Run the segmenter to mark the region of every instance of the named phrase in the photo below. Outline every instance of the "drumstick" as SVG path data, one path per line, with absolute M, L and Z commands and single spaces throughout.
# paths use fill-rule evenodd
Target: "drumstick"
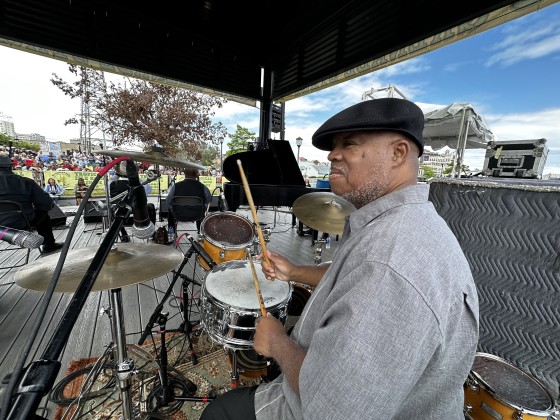
M 261 310 L 262 317 L 267 315 L 263 300 L 262 295 L 260 288 L 260 285 L 252 257 L 248 251 L 248 254 L 251 267 L 254 282 L 258 300 Z
M 263 256 L 268 265 L 271 266 L 271 264 L 266 252 L 266 247 L 264 239 L 261 228 L 258 221 L 257 215 L 252 197 L 244 171 L 242 165 L 241 160 L 238 159 L 237 162 L 240 172 L 245 192 L 253 217 L 254 222 L 256 226 L 257 232 L 259 238 L 260 244 L 262 248 Z

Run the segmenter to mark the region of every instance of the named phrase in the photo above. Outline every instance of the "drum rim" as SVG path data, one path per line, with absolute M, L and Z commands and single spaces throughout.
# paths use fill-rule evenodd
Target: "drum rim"
M 203 220 L 201 224 L 200 229 L 201 236 L 211 244 L 221 249 L 226 250 L 239 250 L 247 247 L 252 245 L 255 232 L 255 229 L 252 223 L 246 218 L 234 212 L 228 211 L 219 212 L 208 214 Z M 207 220 L 213 217 L 223 216 L 224 215 L 231 215 L 242 220 L 248 224 L 251 229 L 252 233 L 252 237 L 246 242 L 242 244 L 236 245 L 226 245 L 212 238 L 205 233 L 204 227 Z
M 501 363 L 504 363 L 518 372 L 524 377 L 536 384 L 544 393 L 548 398 L 550 407 L 543 411 L 531 409 L 520 405 L 501 396 L 477 373 L 471 369 L 471 370 L 468 376 L 474 378 L 475 382 L 487 392 L 495 399 L 508 407 L 521 412 L 524 414 L 547 417 L 555 412 L 554 401 L 551 395 L 542 384 L 539 380 L 506 360 L 498 356 L 489 353 L 477 352 L 474 357 L 482 357 L 492 359 Z

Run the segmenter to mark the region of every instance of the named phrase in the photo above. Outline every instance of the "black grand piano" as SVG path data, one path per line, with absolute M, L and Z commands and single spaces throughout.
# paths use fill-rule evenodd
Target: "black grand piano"
M 272 140 L 268 139 L 268 149 L 242 152 L 231 155 L 223 161 L 223 174 L 230 182 L 225 183 L 224 194 L 230 211 L 236 211 L 240 205 L 249 205 L 244 190 L 237 160 L 241 160 L 255 207 L 270 206 L 284 206 L 291 207 L 297 198 L 307 193 L 331 191 L 330 189 L 306 187 L 305 182 L 289 142 L 284 140 Z

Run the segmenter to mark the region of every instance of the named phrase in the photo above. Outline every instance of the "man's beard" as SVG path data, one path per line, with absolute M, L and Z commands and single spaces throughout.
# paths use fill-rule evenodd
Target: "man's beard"
M 384 170 L 380 167 L 375 167 L 372 171 L 368 180 L 354 190 L 342 195 L 342 197 L 354 205 L 358 209 L 381 197 L 386 194 L 389 184 L 389 180 Z

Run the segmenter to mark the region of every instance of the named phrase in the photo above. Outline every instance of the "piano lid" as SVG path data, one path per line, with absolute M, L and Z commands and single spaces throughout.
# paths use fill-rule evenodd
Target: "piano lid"
M 241 161 L 247 180 L 248 184 L 263 184 L 305 186 L 305 182 L 297 161 L 289 142 L 284 140 L 276 140 L 268 139 L 268 149 L 242 152 L 231 155 L 226 158 L 223 163 L 223 174 L 229 181 L 241 183 L 242 181 L 237 160 Z

